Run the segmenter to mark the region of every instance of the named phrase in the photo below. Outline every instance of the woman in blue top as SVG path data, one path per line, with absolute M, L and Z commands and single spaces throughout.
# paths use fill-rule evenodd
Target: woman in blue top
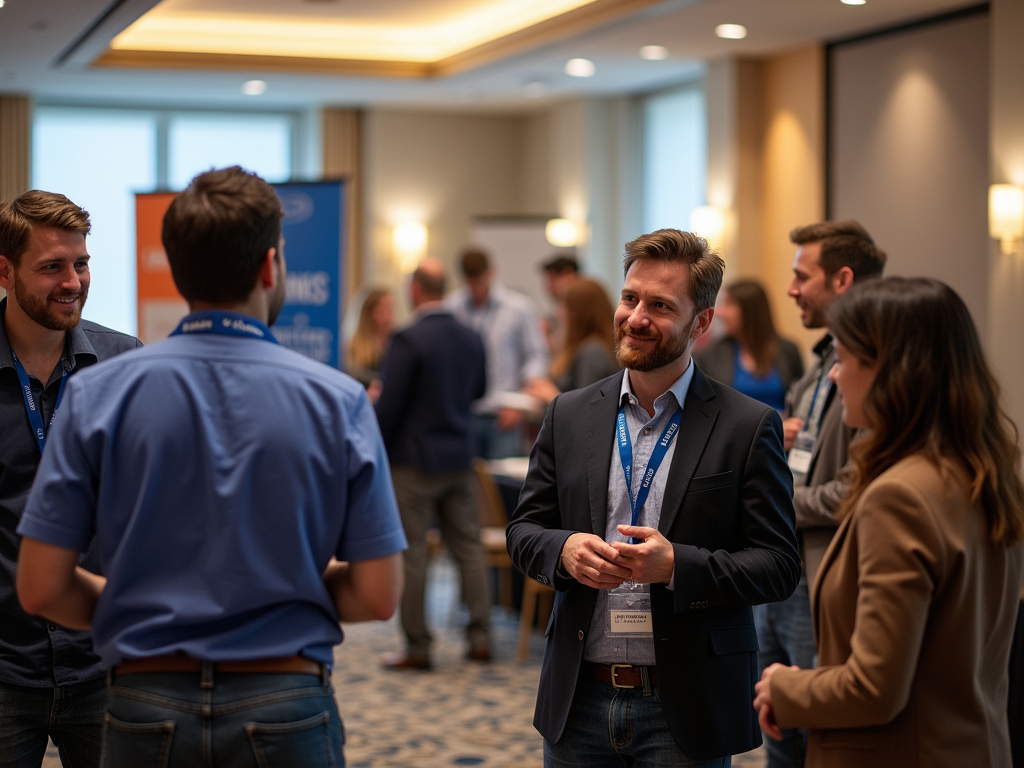
M 724 330 L 724 335 L 693 355 L 698 367 L 707 375 L 731 386 L 735 389 L 780 411 L 784 409 L 784 398 L 789 385 L 803 374 L 804 366 L 799 350 L 792 341 L 779 337 L 775 329 L 768 298 L 761 284 L 752 280 L 741 280 L 732 283 L 723 289 L 716 312 Z

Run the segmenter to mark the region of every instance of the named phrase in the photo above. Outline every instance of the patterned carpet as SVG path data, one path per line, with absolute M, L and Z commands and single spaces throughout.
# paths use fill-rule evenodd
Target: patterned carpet
M 385 652 L 402 650 L 398 621 L 345 626 L 347 641 L 335 651 L 334 683 L 346 733 L 346 757 L 349 768 L 448 768 L 452 766 L 483 766 L 487 768 L 542 768 L 542 741 L 532 724 L 543 642 L 539 632 L 533 634 L 529 661 L 521 666 L 515 659 L 518 624 L 517 616 L 498 608 L 493 611 L 495 659 L 488 665 L 464 661 L 465 643 L 460 627 L 466 618 L 457 602 L 456 572 L 450 562 L 440 557 L 431 565 L 428 613 L 435 631 L 434 669 L 430 672 L 399 672 L 382 669 L 378 658 Z M 732 759 L 736 768 L 764 768 L 763 748 Z M 52 747 L 43 768 L 59 768 L 60 761 Z

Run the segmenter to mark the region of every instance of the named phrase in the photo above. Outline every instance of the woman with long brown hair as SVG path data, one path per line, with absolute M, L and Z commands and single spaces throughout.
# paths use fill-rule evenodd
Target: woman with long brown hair
M 792 341 L 780 337 L 776 331 L 767 294 L 759 282 L 752 280 L 738 280 L 723 288 L 716 311 L 716 317 L 723 327 L 723 335 L 703 349 L 694 352 L 693 357 L 702 372 L 780 411 L 784 409 L 784 398 L 789 385 L 803 374 L 804 366 L 799 350 Z
M 832 305 L 827 317 L 838 357 L 831 376 L 841 394 L 845 424 L 865 430 L 850 447 L 853 470 L 850 491 L 839 512 L 841 522 L 812 588 L 812 607 L 819 653 L 818 669 L 806 670 L 774 664 L 764 671 L 754 704 L 766 733 L 778 736 L 778 728 L 809 728 L 807 767 L 983 766 L 1009 768 L 1011 761 L 1006 712 L 1008 659 L 1024 574 L 1024 498 L 1016 428 L 999 406 L 999 387 L 987 365 L 975 327 L 962 300 L 947 285 L 929 279 L 889 278 L 858 283 Z
M 542 380 L 534 383 L 524 391 L 548 403 L 561 392 L 588 386 L 620 370 L 614 356 L 614 309 L 602 285 L 591 278 L 581 278 L 568 288 L 558 309 L 565 332 L 562 347 L 556 354 L 549 370 L 550 381 Z
M 356 329 L 348 344 L 346 360 L 346 371 L 368 388 L 378 376 L 381 362 L 394 329 L 394 300 L 390 290 L 378 287 L 369 290 L 361 307 Z

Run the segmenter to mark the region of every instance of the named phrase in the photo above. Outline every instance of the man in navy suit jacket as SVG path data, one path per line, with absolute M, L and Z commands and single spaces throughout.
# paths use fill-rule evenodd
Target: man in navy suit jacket
M 750 606 L 788 597 L 800 575 L 792 501 L 792 477 L 784 456 L 782 422 L 773 409 L 706 378 L 689 359 L 692 345 L 709 327 L 724 265 L 699 236 L 675 230 L 661 230 L 626 244 L 625 282 L 614 318 L 617 360 L 626 370 L 587 388 L 562 394 L 551 403 L 533 450 L 521 501 L 507 532 L 509 553 L 523 573 L 558 590 L 548 631 L 534 724 L 545 738 L 545 765 L 549 768 L 584 765 L 728 766 L 731 755 L 755 748 L 762 740 L 750 698 L 757 676 L 757 639 Z
M 388 667 L 426 669 L 431 666 L 429 651 L 432 638 L 425 622 L 424 603 L 427 556 L 426 533 L 437 517 L 442 537 L 461 571 L 462 597 L 470 612 L 468 658 L 480 661 L 490 660 L 489 610 L 490 606 L 485 556 L 480 539 L 479 521 L 474 502 L 471 469 L 471 403 L 484 395 L 486 388 L 485 350 L 479 334 L 457 321 L 441 302 L 445 286 L 444 265 L 435 259 L 426 259 L 412 275 L 411 298 L 417 314 L 414 324 L 394 334 L 381 368 L 382 390 L 375 407 L 389 457 L 397 500 L 409 546 L 404 554 L 405 587 L 401 603 L 401 619 L 407 642 L 406 652 L 385 657 L 384 664 Z

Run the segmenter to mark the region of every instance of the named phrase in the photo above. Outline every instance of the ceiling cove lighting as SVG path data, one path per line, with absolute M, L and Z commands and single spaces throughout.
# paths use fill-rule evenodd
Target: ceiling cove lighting
M 591 60 L 583 58 L 574 58 L 567 61 L 564 70 L 566 74 L 575 77 L 590 77 L 594 75 L 596 68 L 594 64 Z
M 639 49 L 639 55 L 642 59 L 649 60 L 663 60 L 667 59 L 669 54 L 666 47 L 659 45 L 645 45 Z
M 747 28 L 739 24 L 721 24 L 715 27 L 715 34 L 719 37 L 725 39 L 744 39 L 747 35 Z
M 597 0 L 490 0 L 486 2 L 456 4 L 465 9 L 455 13 L 433 13 L 417 24 L 368 23 L 323 19 L 301 19 L 254 13 L 194 13 L 165 8 L 163 3 L 144 15 L 112 41 L 111 50 L 179 52 L 416 62 L 434 62 L 509 35 L 591 4 Z
M 241 93 L 248 96 L 259 96 L 266 92 L 268 86 L 265 81 L 257 79 L 252 79 L 244 82 L 241 87 Z
M 841 0 L 842 4 L 853 6 L 860 6 L 866 4 L 866 0 Z

